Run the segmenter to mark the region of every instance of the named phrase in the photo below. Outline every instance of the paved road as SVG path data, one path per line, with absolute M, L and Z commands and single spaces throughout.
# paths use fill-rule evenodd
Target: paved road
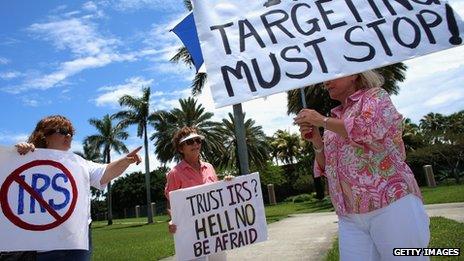
M 250 246 L 230 251 L 227 252 L 228 260 L 232 261 L 237 260 L 271 261 L 284 260 L 322 260 L 326 252 L 331 248 L 332 242 L 337 233 L 337 218 L 334 212 L 328 212 L 326 213 L 300 214 L 293 215 L 278 222 L 273 223 L 268 226 L 269 238 L 267 241 Z M 430 216 L 441 216 L 459 221 L 464 223 L 464 202 L 462 203 L 456 203 L 427 205 L 426 210 Z M 172 256 L 164 260 L 175 260 Z

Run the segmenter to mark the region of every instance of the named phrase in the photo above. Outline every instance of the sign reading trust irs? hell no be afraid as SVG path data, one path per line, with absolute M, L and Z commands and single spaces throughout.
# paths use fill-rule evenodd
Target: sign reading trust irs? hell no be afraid
M 174 235 L 176 255 L 177 260 L 190 260 L 223 251 L 243 247 L 267 240 L 267 228 L 260 182 L 258 173 L 236 177 L 230 181 L 222 181 L 189 188 L 172 191 L 169 196 L 170 200 L 172 220 L 177 227 L 177 231 Z

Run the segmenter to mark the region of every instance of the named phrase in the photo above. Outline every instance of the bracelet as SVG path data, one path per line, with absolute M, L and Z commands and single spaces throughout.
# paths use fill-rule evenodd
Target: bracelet
M 316 153 L 320 153 L 324 151 L 324 146 L 323 146 L 319 149 L 317 149 L 313 144 L 313 149 Z
M 328 120 L 331 118 L 327 117 L 324 117 L 323 122 L 323 128 L 326 129 L 327 129 Z

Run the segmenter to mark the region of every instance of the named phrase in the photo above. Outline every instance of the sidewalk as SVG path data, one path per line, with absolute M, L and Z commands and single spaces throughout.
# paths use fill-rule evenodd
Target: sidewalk
M 298 214 L 274 223 L 268 225 L 268 231 L 269 237 L 267 241 L 246 247 L 227 252 L 228 260 L 289 260 L 322 260 L 328 249 L 330 249 L 334 238 L 338 230 L 337 217 L 334 212 L 328 212 L 326 213 Z
M 325 254 L 331 247 L 333 240 L 337 233 L 337 217 L 334 212 L 329 212 L 325 213 L 296 214 L 280 221 L 268 225 L 268 229 L 269 239 L 264 242 L 227 252 L 228 260 L 232 261 L 237 260 L 255 260 L 253 261 L 266 260 L 280 260 L 323 260 Z M 455 220 L 460 222 L 464 222 L 464 202 L 460 203 L 454 203 L 427 205 L 426 207 L 427 213 L 431 216 L 441 216 Z M 175 260 L 173 257 L 162 260 Z

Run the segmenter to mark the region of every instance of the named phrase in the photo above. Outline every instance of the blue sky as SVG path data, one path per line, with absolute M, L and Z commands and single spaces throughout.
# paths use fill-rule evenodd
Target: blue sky
M 38 120 L 47 115 L 62 114 L 70 118 L 77 130 L 72 150 L 81 150 L 81 140 L 94 133 L 94 128 L 87 123 L 89 118 L 98 118 L 120 110 L 117 101 L 122 94 L 138 95 L 142 86 L 151 86 L 152 94 L 151 100 L 152 110 L 169 109 L 178 105 L 177 99 L 190 96 L 189 84 L 195 72 L 182 64 L 178 65 L 168 62 L 181 42 L 168 30 L 187 13 L 181 0 L 114 0 L 92 1 L 37 1 L 9 0 L 0 2 L 0 105 L 0 145 L 9 146 L 26 139 Z M 400 94 L 392 98 L 402 115 L 416 122 L 424 115 L 430 112 L 450 113 L 464 109 L 464 47 L 453 49 L 408 61 L 407 80 L 401 84 Z M 278 129 L 297 130 L 291 124 L 293 118 L 286 115 L 286 94 L 279 94 L 244 103 L 244 111 L 262 125 L 268 136 Z M 198 99 L 219 120 L 231 111 L 231 107 L 215 110 L 209 89 L 205 91 Z M 130 128 L 131 136 L 127 142 L 129 149 L 143 143 L 135 135 L 135 128 Z M 452 5 L 460 15 L 464 17 L 464 0 L 450 0 Z M 159 166 L 152 154 L 151 167 Z

